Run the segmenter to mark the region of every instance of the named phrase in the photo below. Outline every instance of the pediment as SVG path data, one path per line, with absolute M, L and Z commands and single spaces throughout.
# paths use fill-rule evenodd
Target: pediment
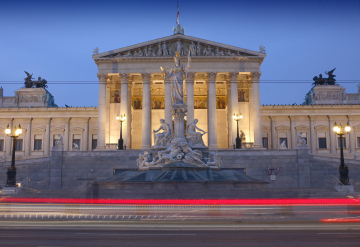
M 188 56 L 189 50 L 192 58 L 203 57 L 250 57 L 264 59 L 266 54 L 261 52 L 257 52 L 241 48 L 201 39 L 180 34 L 176 34 L 162 38 L 138 44 L 114 50 L 98 54 L 93 55 L 94 60 L 120 59 L 145 58 L 169 58 L 174 56 L 175 52 L 179 52 L 181 56 Z

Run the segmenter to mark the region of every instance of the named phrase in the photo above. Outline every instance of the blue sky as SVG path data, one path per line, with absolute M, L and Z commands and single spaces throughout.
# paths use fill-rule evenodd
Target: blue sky
M 0 82 L 6 96 L 14 96 L 14 91 L 23 86 L 23 81 L 26 76 L 24 70 L 34 74 L 34 78 L 41 76 L 49 81 L 48 89 L 55 97 L 55 102 L 60 106 L 68 105 L 77 106 L 98 106 L 97 66 L 92 59 L 92 51 L 96 46 L 102 52 L 170 35 L 175 24 L 177 11 L 176 0 L 82 1 L 53 0 L 49 1 L 31 1 L 1 0 L 0 5 L 0 28 L 1 32 L 0 45 Z M 187 35 L 257 51 L 260 45 L 265 46 L 267 54 L 261 68 L 261 104 L 301 104 L 307 91 L 311 88 L 311 83 L 314 76 L 336 67 L 335 74 L 338 83 L 346 88 L 348 93 L 357 91 L 356 83 L 360 83 L 359 57 L 360 53 L 360 0 L 335 1 L 331 0 L 273 1 L 254 0 L 250 1 L 216 0 L 180 0 L 180 22 L 184 27 Z M 79 81 L 91 82 L 87 84 L 75 84 Z

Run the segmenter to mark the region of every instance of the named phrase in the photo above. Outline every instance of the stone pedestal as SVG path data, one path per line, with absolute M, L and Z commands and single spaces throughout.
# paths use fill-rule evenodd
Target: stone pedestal
M 172 114 L 174 118 L 174 134 L 173 138 L 171 142 L 172 144 L 177 143 L 175 144 L 187 143 L 187 140 L 185 139 L 184 128 L 184 118 L 186 115 L 187 110 L 187 106 L 184 104 L 182 105 L 173 105 L 172 108 Z
M 307 144 L 303 145 L 300 145 L 296 146 L 297 151 L 298 155 L 297 156 L 298 158 L 297 162 L 298 164 L 299 188 L 307 188 L 311 187 L 310 171 L 309 152 L 309 148 Z

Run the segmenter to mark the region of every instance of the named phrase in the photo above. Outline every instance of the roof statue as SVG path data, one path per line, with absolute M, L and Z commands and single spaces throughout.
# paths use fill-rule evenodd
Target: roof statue
M 315 86 L 320 85 L 335 85 L 336 78 L 335 80 L 336 75 L 333 75 L 333 73 L 336 68 L 332 69 L 334 70 L 324 72 L 328 75 L 328 78 L 323 78 L 321 73 L 318 78 L 318 76 L 313 77 L 314 83 L 313 83 Z
M 39 76 L 37 81 L 33 81 L 32 74 L 30 75 L 31 74 L 26 71 L 23 71 L 27 74 L 27 77 L 23 80 L 25 80 L 24 85 L 25 83 L 25 88 L 47 88 L 47 82 L 46 80 L 41 78 Z

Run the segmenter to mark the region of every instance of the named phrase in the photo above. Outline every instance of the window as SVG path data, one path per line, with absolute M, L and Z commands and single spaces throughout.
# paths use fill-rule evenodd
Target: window
M 269 149 L 268 148 L 268 138 L 266 137 L 264 138 L 263 136 L 262 140 L 263 148 Z
M 344 137 L 343 136 L 342 141 L 343 148 L 346 148 L 346 138 Z M 340 148 L 340 137 L 338 137 L 338 148 Z
M 279 148 L 280 146 L 284 141 L 287 148 L 288 147 L 287 138 L 280 138 L 280 141 Z
M 42 149 L 42 136 L 40 135 L 35 135 L 34 138 L 34 151 L 41 151 Z
M 327 149 L 326 137 L 325 139 L 325 137 L 322 137 L 318 138 L 319 145 L 319 149 Z
M 0 142 L 0 151 L 4 151 L 4 140 L 1 139 Z
M 93 134 L 92 137 L 92 150 L 96 149 L 97 145 L 97 134 Z
M 360 137 L 357 137 L 357 147 L 360 148 Z
M 71 149 L 76 150 L 80 150 L 80 145 L 81 135 L 79 134 L 74 134 L 73 137 L 73 148 Z
M 18 151 L 22 151 L 23 147 L 23 140 L 21 139 L 16 139 L 16 149 L 14 150 Z

